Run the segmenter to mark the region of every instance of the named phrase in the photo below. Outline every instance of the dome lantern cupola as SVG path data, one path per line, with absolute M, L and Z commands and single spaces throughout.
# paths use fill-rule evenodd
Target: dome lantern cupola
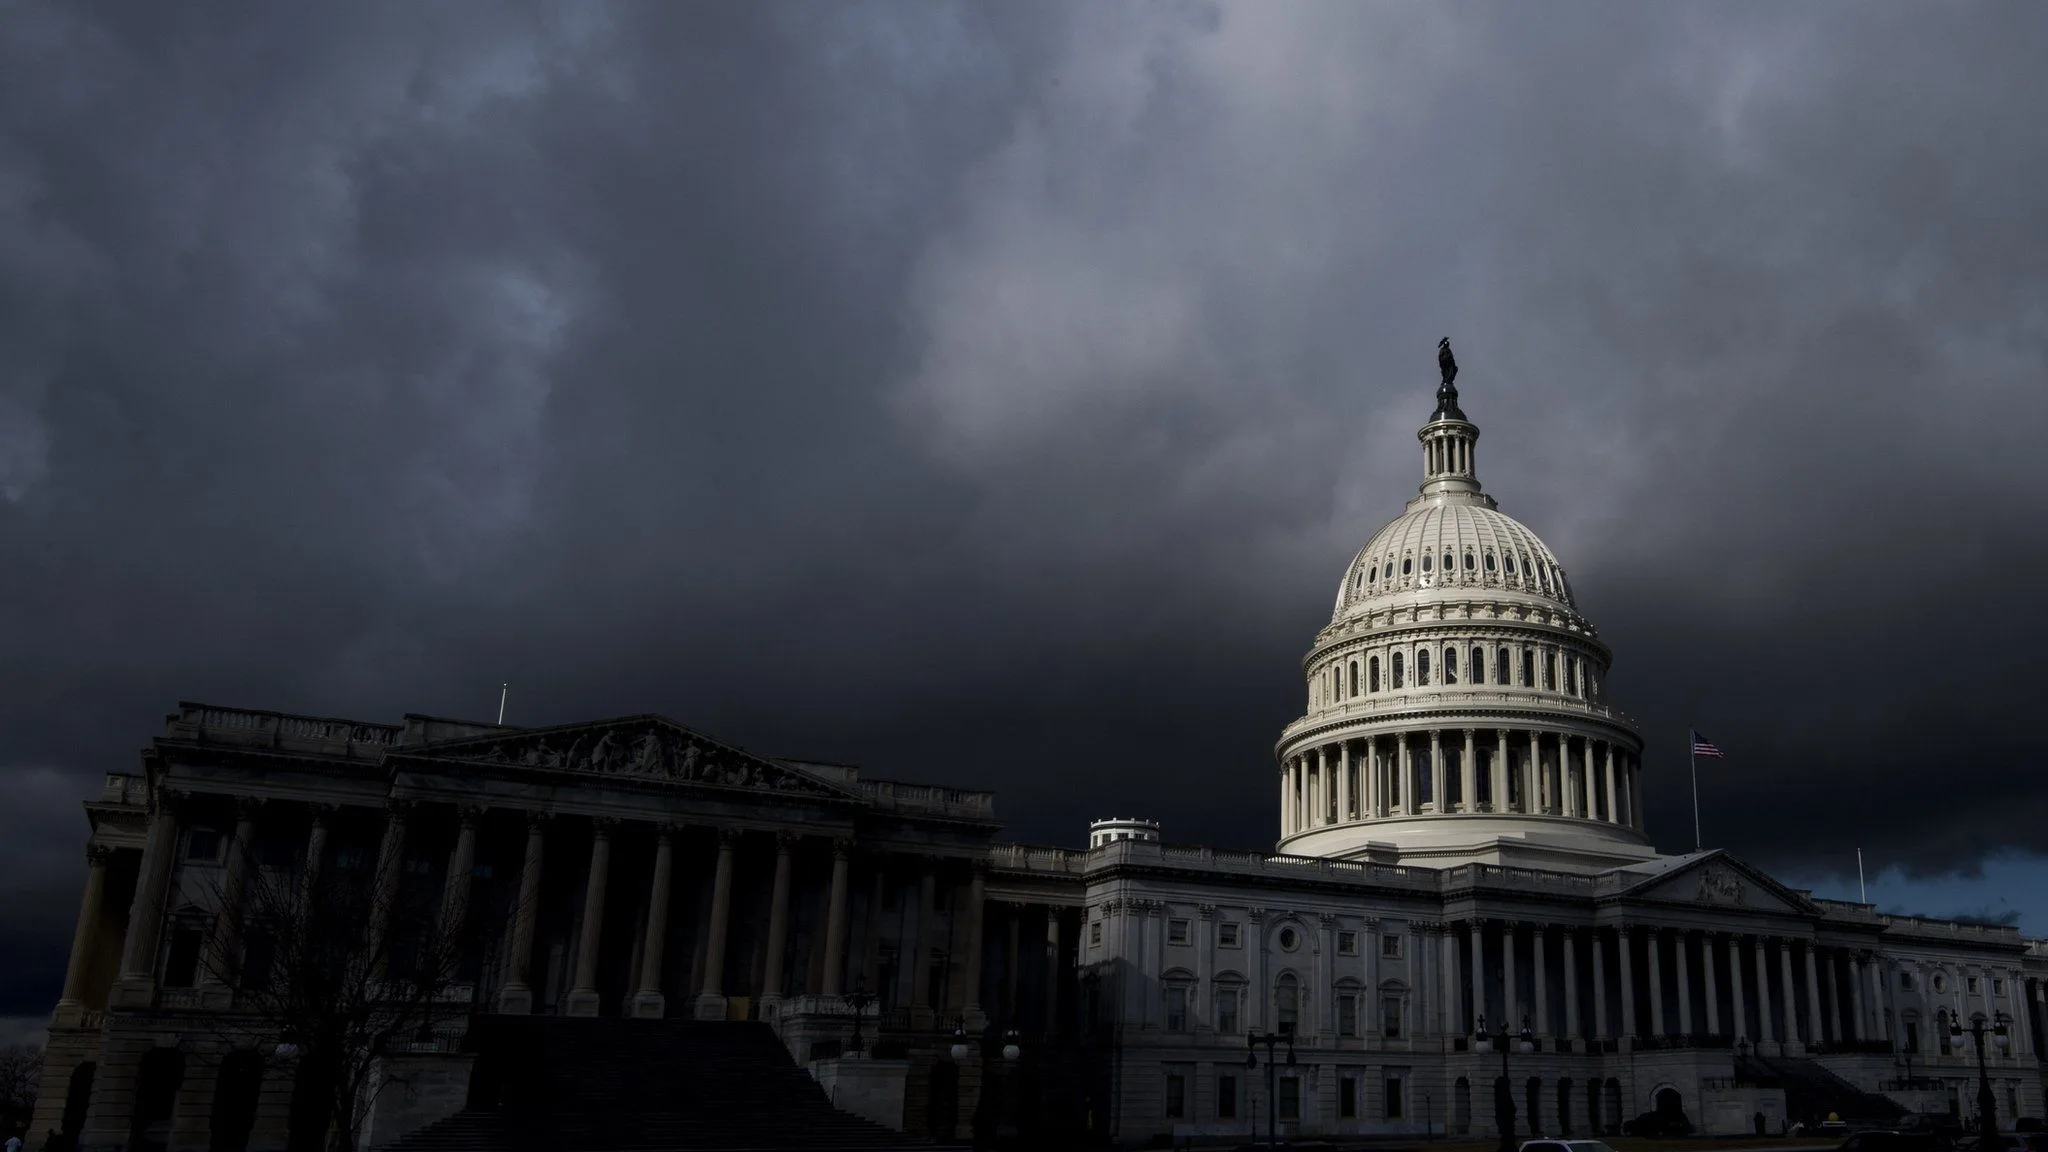
M 1425 481 L 1421 489 L 1423 498 L 1456 494 L 1479 496 L 1481 489 L 1477 480 L 1474 449 L 1480 430 L 1466 418 L 1460 407 L 1454 382 L 1457 366 L 1446 337 L 1439 343 L 1438 354 L 1442 381 L 1436 395 L 1436 406 L 1429 420 L 1417 433 L 1424 447 Z

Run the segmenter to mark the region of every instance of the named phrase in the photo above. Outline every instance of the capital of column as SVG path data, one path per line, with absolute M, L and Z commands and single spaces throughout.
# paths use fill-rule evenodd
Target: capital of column
M 855 842 L 852 837 L 834 837 L 831 842 L 831 851 L 835 860 L 849 858 L 853 851 Z
M 775 832 L 775 842 L 778 855 L 789 855 L 794 849 L 802 837 L 796 833 L 784 830 Z
M 1254 925 L 1262 923 L 1266 917 L 1267 913 L 1267 909 L 1255 908 L 1251 908 L 1247 910 L 1247 920 Z
M 1197 905 L 1197 913 L 1200 918 L 1204 920 L 1212 920 L 1217 910 L 1217 906 L 1210 904 Z
M 608 839 L 616 829 L 620 822 L 619 818 L 610 816 L 596 816 L 591 818 L 594 835 L 600 838 Z
M 658 842 L 666 843 L 672 846 L 683 831 L 685 826 L 679 822 L 673 821 L 661 821 L 656 823 L 655 830 Z
M 1336 919 L 1336 915 L 1329 913 L 1317 913 L 1318 925 L 1325 930 L 1327 930 L 1333 927 Z
M 115 851 L 112 847 L 97 843 L 89 843 L 84 850 L 89 868 L 103 868 L 112 858 Z
M 743 834 L 742 830 L 736 827 L 728 826 L 719 826 L 716 831 L 716 838 L 721 850 L 736 848 Z
M 312 822 L 315 827 L 325 827 L 333 817 L 339 813 L 339 805 L 327 802 L 311 802 L 307 806 L 311 816 Z
M 487 810 L 487 806 L 479 804 L 463 804 L 458 806 L 458 820 L 463 827 L 474 829 L 480 824 Z
M 267 802 L 265 798 L 253 796 L 236 796 L 235 805 L 238 818 L 243 819 L 253 820 L 263 812 Z

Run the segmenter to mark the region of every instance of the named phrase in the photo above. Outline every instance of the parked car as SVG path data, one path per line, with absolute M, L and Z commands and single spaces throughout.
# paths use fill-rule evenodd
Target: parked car
M 1519 1152 L 1615 1152 L 1612 1148 L 1603 1142 L 1594 1140 L 1536 1139 L 1523 1142 L 1520 1146 Z

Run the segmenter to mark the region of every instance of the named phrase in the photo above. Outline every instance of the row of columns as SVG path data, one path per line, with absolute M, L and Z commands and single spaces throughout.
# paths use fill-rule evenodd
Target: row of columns
M 1639 762 L 1632 748 L 1587 736 L 1529 730 L 1464 728 L 1449 730 L 1404 731 L 1318 745 L 1285 759 L 1281 770 L 1283 836 L 1360 820 L 1447 812 L 1542 813 L 1641 827 Z M 1418 747 L 1416 737 L 1427 734 L 1427 751 Z
M 156 962 L 186 797 L 166 791 L 152 812 L 112 1002 L 117 1007 L 145 1007 L 154 999 Z M 497 999 L 498 1011 L 522 1013 L 533 1010 L 532 964 L 550 815 L 529 811 L 506 981 Z M 598 1010 L 598 968 L 616 818 L 594 817 L 582 916 L 565 1014 L 594 1015 Z M 663 823 L 658 829 L 641 963 L 630 1008 L 634 1015 L 662 1016 L 666 1002 L 661 978 L 674 866 L 674 841 L 683 826 Z M 722 1014 L 726 942 L 730 924 L 737 829 L 720 828 L 707 921 L 707 952 L 696 1000 L 699 1014 Z M 399 800 L 388 805 L 380 841 L 366 942 L 375 958 L 388 943 L 413 805 Z M 224 864 L 220 903 L 207 947 L 215 958 L 232 955 L 260 802 L 242 798 Z M 482 807 L 462 806 L 437 919 L 436 933 L 443 941 L 457 939 L 465 932 Z M 101 920 L 110 851 L 89 851 L 87 880 L 58 1014 L 82 1008 L 95 925 Z M 827 909 L 823 995 L 841 995 L 848 922 L 850 840 L 834 839 Z M 792 852 L 799 837 L 781 832 L 777 841 L 768 935 L 766 989 L 780 990 L 789 923 Z M 300 884 L 311 891 L 325 861 L 334 806 L 314 804 Z M 982 875 L 977 868 L 969 904 L 969 972 L 977 972 Z M 975 1011 L 977 982 L 969 980 L 969 1012 Z

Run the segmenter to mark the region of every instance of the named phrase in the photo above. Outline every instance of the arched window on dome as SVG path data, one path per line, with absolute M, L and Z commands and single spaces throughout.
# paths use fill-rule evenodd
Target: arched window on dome
M 1522 655 L 1521 686 L 1526 687 L 1534 687 L 1536 679 L 1535 664 L 1535 656 L 1533 652 L 1524 648 Z
M 1454 555 L 1447 550 L 1443 555 L 1442 559 L 1443 567 L 1442 569 L 1447 575 L 1455 571 L 1456 565 Z
M 1483 684 L 1485 680 L 1485 671 L 1486 659 L 1483 647 L 1479 645 L 1474 645 L 1471 650 L 1469 667 L 1471 682 L 1475 684 Z
M 1359 689 L 1359 666 L 1357 660 L 1351 660 L 1348 666 L 1348 697 L 1357 697 Z
M 1464 567 L 1467 572 L 1476 571 L 1476 561 L 1475 554 L 1468 550 L 1464 555 Z
M 1397 651 L 1392 654 L 1391 661 L 1391 687 L 1397 691 L 1404 687 L 1404 656 L 1402 652 Z
M 1533 581 L 1534 572 L 1534 568 L 1526 554 L 1522 554 L 1520 558 L 1523 572 L 1526 579 Z M 1514 571 L 1511 567 L 1510 572 Z
M 1417 651 L 1416 670 L 1416 682 L 1418 687 L 1430 685 L 1430 657 L 1429 650 L 1425 648 Z
M 1511 553 L 1504 556 L 1505 570 L 1508 575 L 1512 576 L 1517 573 L 1515 558 Z
M 1542 662 L 1543 678 L 1542 686 L 1544 690 L 1555 691 L 1557 683 L 1557 657 L 1555 653 L 1545 652 Z
M 1376 655 L 1368 659 L 1368 692 L 1375 693 L 1380 692 L 1380 661 Z
M 1412 558 L 1404 557 L 1401 562 L 1401 574 L 1405 576 L 1411 574 L 1413 561 Z
M 1432 571 L 1432 556 L 1429 554 L 1424 554 L 1421 558 L 1421 568 L 1423 573 L 1427 574 Z
M 1484 553 L 1484 561 L 1485 571 L 1490 574 L 1495 572 L 1497 568 L 1496 554 L 1490 549 Z
M 1568 694 L 1577 695 L 1576 659 L 1568 656 L 1563 660 L 1564 691 Z
M 1497 649 L 1494 680 L 1496 684 L 1508 687 L 1511 683 L 1511 660 L 1509 651 L 1507 647 L 1503 646 Z
M 1447 646 L 1443 655 L 1443 676 L 1445 685 L 1453 685 L 1457 683 L 1458 652 L 1455 646 Z
M 1360 572 L 1356 574 L 1354 581 L 1354 592 L 1362 590 L 1366 583 L 1366 572 Z

